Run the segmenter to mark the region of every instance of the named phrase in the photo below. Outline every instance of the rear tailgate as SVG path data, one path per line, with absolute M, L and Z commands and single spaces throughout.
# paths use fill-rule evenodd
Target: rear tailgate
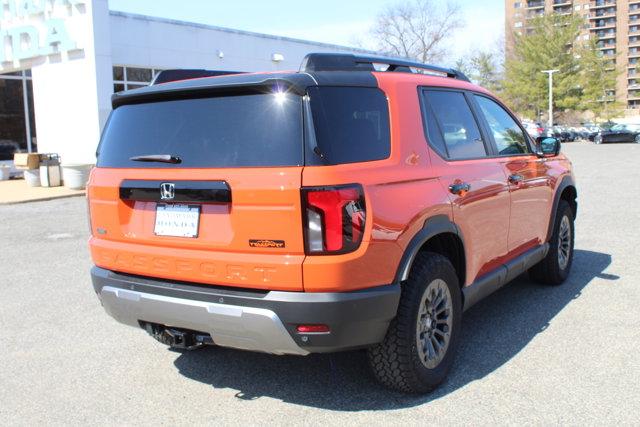
M 88 189 L 93 233 L 90 246 L 95 265 L 111 270 L 147 276 L 212 284 L 283 290 L 302 290 L 302 265 L 304 254 L 300 207 L 300 195 L 301 167 L 279 169 L 265 168 L 246 170 L 237 169 L 217 170 L 129 170 L 94 168 Z M 155 235 L 156 208 L 162 201 L 122 200 L 120 192 L 122 184 L 130 180 L 147 180 L 151 182 L 189 183 L 195 181 L 206 182 L 226 182 L 231 190 L 231 203 L 185 203 L 201 209 L 197 238 L 162 236 Z
M 93 170 L 88 189 L 92 227 L 91 250 L 95 264 L 106 269 L 138 275 L 217 285 L 279 290 L 303 290 L 302 271 L 304 252 L 300 191 L 303 158 L 302 97 L 277 93 L 251 93 L 235 96 L 183 99 L 120 106 L 113 111 L 99 147 L 97 168 Z M 168 162 L 156 162 L 158 156 L 173 159 Z

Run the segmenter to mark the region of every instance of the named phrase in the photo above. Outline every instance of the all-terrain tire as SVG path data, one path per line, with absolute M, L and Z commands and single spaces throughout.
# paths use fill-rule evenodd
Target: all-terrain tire
M 574 217 L 573 212 L 568 202 L 564 200 L 560 200 L 558 207 L 554 224 L 553 234 L 549 243 L 550 245 L 549 250 L 545 258 L 529 270 L 530 277 L 537 282 L 550 285 L 559 285 L 563 283 L 569 275 L 573 259 L 575 230 L 574 229 Z M 561 250 L 568 251 L 565 262 L 560 254 Z M 568 226 L 568 236 L 565 234 L 567 229 Z
M 433 390 L 445 379 L 452 365 L 458 344 L 461 326 L 462 306 L 461 292 L 455 269 L 447 258 L 439 254 L 428 252 L 421 252 L 416 257 L 407 281 L 403 283 L 397 315 L 390 325 L 383 342 L 368 350 L 368 357 L 371 368 L 378 381 L 390 388 L 409 393 L 424 393 Z M 425 352 L 423 343 L 419 352 L 418 347 L 425 323 L 419 323 L 418 318 L 425 319 L 421 312 L 427 292 L 431 292 L 434 283 L 438 283 L 442 292 L 444 288 L 443 281 L 449 291 L 450 301 L 447 305 L 450 309 L 450 323 L 448 344 L 441 353 L 443 355 L 436 366 L 429 368 L 422 362 L 420 351 Z

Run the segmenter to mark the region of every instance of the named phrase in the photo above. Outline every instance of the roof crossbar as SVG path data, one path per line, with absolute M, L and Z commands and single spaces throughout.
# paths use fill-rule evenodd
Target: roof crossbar
M 459 71 L 454 69 L 431 65 L 400 58 L 393 58 L 374 56 L 336 53 L 310 53 L 303 60 L 300 70 L 306 72 L 329 71 L 375 71 L 374 64 L 384 64 L 389 65 L 385 72 L 411 72 L 415 69 L 469 82 L 469 78 Z

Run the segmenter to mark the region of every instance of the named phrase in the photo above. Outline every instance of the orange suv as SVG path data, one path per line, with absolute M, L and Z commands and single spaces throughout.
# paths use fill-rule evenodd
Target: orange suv
M 452 363 L 460 335 L 462 312 L 527 270 L 538 281 L 557 286 L 567 278 L 572 262 L 577 195 L 570 161 L 560 153 L 560 143 L 551 137 L 533 141 L 517 119 L 499 100 L 457 71 L 395 59 L 324 53 L 307 55 L 299 72 L 240 74 L 187 79 L 189 71 L 177 72 L 182 79 L 113 95 L 113 110 L 103 133 L 88 188 L 91 228 L 92 282 L 106 312 L 120 322 L 142 328 L 166 345 L 190 349 L 209 344 L 268 353 L 297 355 L 366 348 L 374 375 L 385 385 L 407 392 L 427 392 L 443 381 Z M 163 81 L 172 80 L 170 71 L 162 73 Z

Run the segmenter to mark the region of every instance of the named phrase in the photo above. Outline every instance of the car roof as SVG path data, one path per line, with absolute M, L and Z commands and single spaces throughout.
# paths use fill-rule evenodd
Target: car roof
M 411 83 L 421 86 L 430 86 L 475 91 L 490 94 L 487 90 L 467 81 L 438 75 L 404 72 L 366 71 L 329 71 L 307 72 L 286 71 L 279 72 L 245 73 L 188 79 L 158 84 L 123 92 L 113 94 L 111 99 L 113 108 L 128 104 L 159 101 L 166 99 L 186 98 L 219 92 L 245 90 L 251 88 L 260 89 L 291 91 L 301 95 L 305 94 L 308 87 L 324 86 L 365 87 L 376 88 L 385 83 Z

